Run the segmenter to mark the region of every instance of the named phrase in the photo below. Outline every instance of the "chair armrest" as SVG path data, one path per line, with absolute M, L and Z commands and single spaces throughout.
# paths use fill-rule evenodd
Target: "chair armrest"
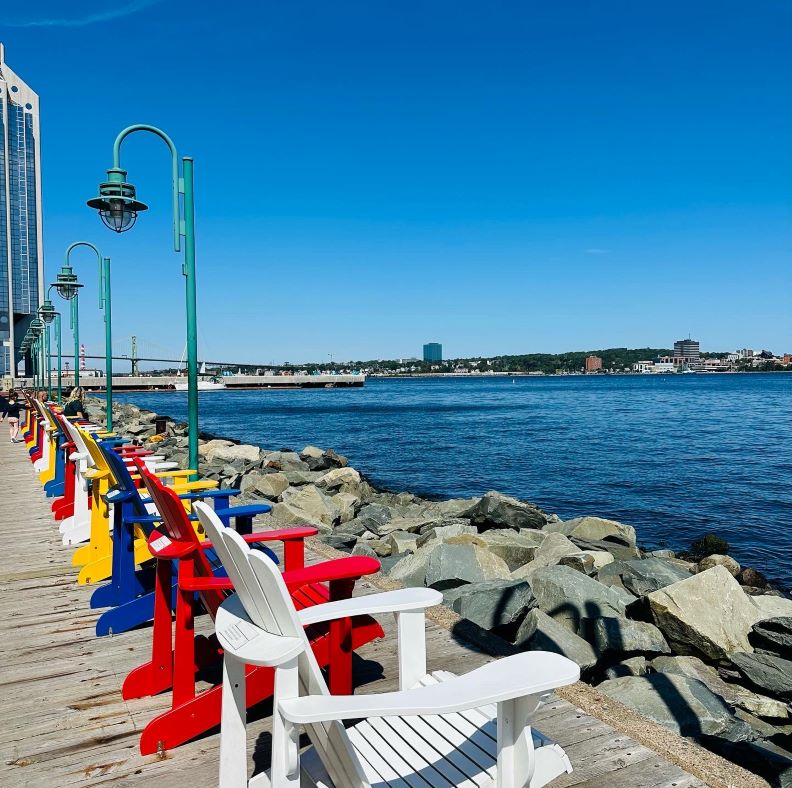
M 371 695 L 349 696 L 332 696 L 316 695 L 282 700 L 277 706 L 285 719 L 295 724 L 311 724 L 326 721 L 375 717 L 448 714 L 528 696 L 542 694 L 578 680 L 580 673 L 578 665 L 565 657 L 550 652 L 528 652 L 496 660 L 466 674 L 439 683 L 396 692 Z
M 202 492 L 196 492 L 179 494 L 179 498 L 183 500 L 199 500 L 202 498 L 229 497 L 239 495 L 241 491 L 237 489 L 225 488 L 227 489 L 212 488 Z
M 234 590 L 233 582 L 228 577 L 214 577 L 210 578 L 198 577 L 194 577 L 187 580 L 179 580 L 179 587 L 184 590 L 189 591 L 222 590 Z
M 315 535 L 318 531 L 318 529 L 307 527 L 299 528 L 283 529 L 240 535 L 246 543 L 252 543 L 270 541 L 281 541 L 300 540 Z M 201 549 L 208 549 L 212 548 L 212 544 L 210 540 L 205 540 L 200 543 Z M 229 509 L 228 512 L 233 512 L 233 509 Z
M 443 599 L 442 592 L 427 588 L 404 588 L 392 591 L 360 596 L 342 600 L 320 604 L 298 611 L 298 616 L 303 626 L 325 621 L 361 615 L 370 615 L 416 611 L 441 604 Z
M 285 571 L 282 576 L 287 588 L 291 591 L 310 583 L 349 579 L 355 579 L 378 572 L 381 566 L 379 561 L 369 557 L 361 556 L 336 559 L 324 562 L 300 569 Z
M 158 531 L 154 530 L 147 540 L 147 545 L 152 555 L 158 559 L 179 559 L 191 554 L 194 550 L 194 545 L 181 542 L 174 542 L 167 536 Z

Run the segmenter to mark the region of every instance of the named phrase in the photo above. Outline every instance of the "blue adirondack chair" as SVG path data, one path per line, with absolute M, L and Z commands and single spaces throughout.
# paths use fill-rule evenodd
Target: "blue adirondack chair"
M 97 441 L 116 481 L 106 496 L 107 503 L 113 504 L 113 536 L 112 575 L 108 583 L 95 590 L 89 603 L 92 608 L 110 607 L 99 618 L 96 625 L 96 635 L 100 636 L 127 631 L 152 619 L 154 614 L 154 592 L 155 580 L 153 564 L 136 568 L 134 554 L 135 531 L 140 528 L 147 536 L 162 518 L 146 509 L 151 499 L 142 497 L 124 461 L 113 449 L 113 442 Z M 198 500 L 214 498 L 216 514 L 227 526 L 233 518 L 240 533 L 251 533 L 253 517 L 270 511 L 271 507 L 265 504 L 230 507 L 230 497 L 240 493 L 237 489 L 214 489 L 182 494 L 178 497 L 183 500 Z M 218 577 L 224 575 L 222 564 L 209 549 L 207 555 Z M 269 549 L 263 548 L 270 558 L 277 563 L 278 559 Z

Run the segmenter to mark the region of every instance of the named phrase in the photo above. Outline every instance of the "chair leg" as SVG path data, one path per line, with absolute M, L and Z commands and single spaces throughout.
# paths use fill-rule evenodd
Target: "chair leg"
M 223 663 L 223 676 L 221 714 L 220 764 L 219 783 L 220 788 L 247 788 L 248 778 L 246 731 L 246 681 L 244 664 L 226 654 Z
M 530 721 L 539 704 L 540 696 L 526 696 L 500 702 L 497 706 L 497 788 L 523 788 L 531 785 L 536 763 Z
M 298 697 L 299 690 L 298 657 L 291 660 L 277 667 L 275 671 L 275 684 L 274 705 L 272 719 L 272 759 L 271 772 L 273 785 L 279 788 L 300 788 L 299 728 L 283 718 L 278 709 L 278 701 Z

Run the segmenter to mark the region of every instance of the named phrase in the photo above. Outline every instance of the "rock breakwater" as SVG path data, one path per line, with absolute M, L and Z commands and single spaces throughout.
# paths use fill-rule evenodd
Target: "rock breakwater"
M 769 588 L 758 570 L 743 568 L 729 555 L 709 555 L 696 562 L 667 550 L 643 551 L 633 526 L 593 515 L 565 521 L 532 503 L 491 491 L 479 497 L 438 501 L 375 488 L 342 454 L 316 447 L 270 450 L 204 434 L 199 449 L 201 475 L 218 480 L 221 487 L 240 489 L 240 500 L 267 500 L 273 511 L 259 519 L 260 526 L 315 525 L 323 542 L 347 553 L 376 557 L 389 577 L 406 586 L 429 586 L 443 592 L 445 604 L 476 627 L 500 637 L 519 650 L 540 649 L 561 652 L 581 665 L 583 679 L 622 703 L 761 774 L 776 785 L 792 786 L 792 600 Z M 113 408 L 116 427 L 186 468 L 188 457 L 187 426 L 168 421 L 163 433 L 155 434 L 155 414 L 121 403 Z M 103 410 L 97 401 L 89 404 L 89 413 L 100 421 Z

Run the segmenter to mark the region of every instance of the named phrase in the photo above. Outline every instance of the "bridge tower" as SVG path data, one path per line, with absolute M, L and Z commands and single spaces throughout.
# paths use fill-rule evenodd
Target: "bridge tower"
M 137 351 L 137 341 L 136 336 L 132 336 L 131 341 L 131 360 L 132 364 L 131 375 L 134 377 L 139 376 L 138 358 Z

